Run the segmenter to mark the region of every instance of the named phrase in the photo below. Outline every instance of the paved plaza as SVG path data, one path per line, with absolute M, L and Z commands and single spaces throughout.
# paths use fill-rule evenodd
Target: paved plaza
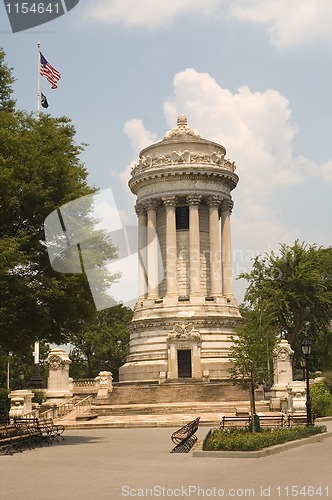
M 70 430 L 65 431 L 65 441 L 8 456 L 0 456 L 1 485 L 0 500 L 118 500 L 128 498 L 257 498 L 286 499 L 295 498 L 332 499 L 332 439 L 328 438 L 319 443 L 310 444 L 268 457 L 256 459 L 236 459 L 196 458 L 191 454 L 169 454 L 172 447 L 170 436 L 175 428 L 150 428 L 102 429 Z M 197 435 L 199 439 L 203 439 L 210 427 L 200 426 Z M 332 431 L 332 422 L 327 422 L 328 431 Z

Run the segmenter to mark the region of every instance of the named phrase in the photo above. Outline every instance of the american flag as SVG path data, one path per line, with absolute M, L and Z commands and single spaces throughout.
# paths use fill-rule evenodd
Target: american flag
M 57 83 L 61 77 L 61 75 L 55 68 L 51 66 L 42 54 L 41 52 L 40 55 L 40 73 L 43 77 L 44 75 L 48 81 L 51 85 L 53 89 L 57 88 Z

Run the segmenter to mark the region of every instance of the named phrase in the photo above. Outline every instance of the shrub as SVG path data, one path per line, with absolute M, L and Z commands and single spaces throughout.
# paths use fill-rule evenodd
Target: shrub
M 214 430 L 210 431 L 206 437 L 203 444 L 203 450 L 209 450 L 216 451 L 220 450 L 243 451 L 252 451 L 287 442 L 311 436 L 319 433 L 326 432 L 326 426 L 298 426 L 289 428 L 274 428 L 276 429 L 267 428 L 258 433 L 252 433 L 246 429 Z
M 33 398 L 33 402 L 36 403 L 41 404 L 46 400 L 45 396 L 44 391 L 36 389 L 32 389 L 33 394 L 34 394 Z
M 330 371 L 328 372 L 324 372 L 323 374 L 324 380 L 324 384 L 327 390 L 332 394 L 332 372 Z
M 312 410 L 315 416 L 319 417 L 332 415 L 332 396 L 330 392 L 326 388 L 324 382 L 318 382 L 320 383 L 313 384 L 310 389 L 310 393 L 312 406 Z

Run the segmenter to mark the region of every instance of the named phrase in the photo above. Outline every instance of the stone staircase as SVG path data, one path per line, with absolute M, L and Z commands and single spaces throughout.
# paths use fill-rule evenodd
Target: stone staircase
M 110 415 L 115 416 L 156 415 L 189 414 L 215 413 L 218 414 L 235 413 L 238 408 L 244 406 L 249 408 L 249 402 L 239 401 L 234 401 L 233 404 L 227 403 L 189 403 L 191 402 L 174 404 L 172 403 L 154 404 L 142 405 L 137 404 L 131 405 L 100 405 L 91 407 L 91 412 L 99 416 L 106 416 Z M 268 402 L 261 401 L 256 403 L 256 410 L 259 412 L 268 412 Z
M 248 398 L 248 393 L 237 386 L 228 381 L 204 383 L 200 382 L 179 381 L 164 384 L 144 383 L 119 383 L 114 385 L 114 389 L 108 400 L 98 404 L 94 404 L 91 408 L 91 412 L 100 416 L 112 415 L 113 416 L 177 414 L 220 413 L 234 413 L 238 407 L 249 407 Z M 257 401 L 257 411 L 268 411 L 267 402 Z
M 179 381 L 162 384 L 145 383 L 128 384 L 120 383 L 114 385 L 113 391 L 108 400 L 108 404 L 115 405 L 131 404 L 168 403 L 191 402 L 215 402 L 244 401 L 248 399 L 248 393 L 237 386 L 228 381 L 204 383 L 200 382 L 192 382 L 177 380 Z

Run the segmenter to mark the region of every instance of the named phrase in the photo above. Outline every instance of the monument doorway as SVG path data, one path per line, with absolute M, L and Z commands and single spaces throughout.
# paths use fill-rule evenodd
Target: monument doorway
M 178 376 L 180 378 L 191 378 L 192 376 L 192 365 L 191 354 L 191 350 L 184 350 L 182 349 L 177 351 Z

